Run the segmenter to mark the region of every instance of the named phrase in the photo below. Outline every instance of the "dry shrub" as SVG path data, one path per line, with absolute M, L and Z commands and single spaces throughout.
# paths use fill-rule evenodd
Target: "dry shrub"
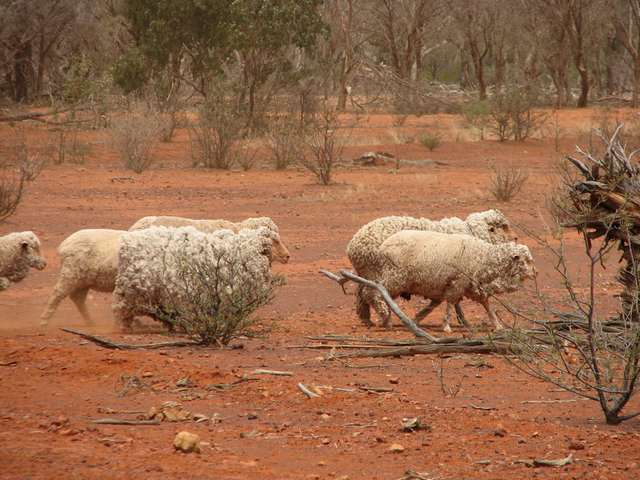
M 2 168 L 0 171 L 0 223 L 14 214 L 22 199 L 26 182 L 25 173 L 21 170 L 17 171 L 10 168 Z
M 151 154 L 153 149 L 158 142 L 162 131 L 162 123 L 159 113 L 146 108 L 141 108 L 136 111 L 131 111 L 113 120 L 113 125 L 111 129 L 111 136 L 114 148 L 118 151 L 123 161 L 124 167 L 137 173 L 141 173 L 152 165 L 154 159 Z
M 535 110 L 537 103 L 537 91 L 531 86 L 520 86 L 512 83 L 507 85 L 500 91 L 496 92 L 490 103 L 490 115 L 489 126 L 501 142 L 511 138 L 517 141 L 524 141 L 540 129 L 546 121 L 546 114 Z
M 25 180 L 30 182 L 35 180 L 40 174 L 43 169 L 46 162 L 45 158 L 37 154 L 30 154 L 20 163 L 20 167 L 21 174 Z
M 53 163 L 60 165 L 67 163 L 78 165 L 82 165 L 86 163 L 86 159 L 91 152 L 91 144 L 82 141 L 78 139 L 78 132 L 74 130 L 75 131 L 67 132 L 63 131 L 59 132 L 58 140 L 57 155 L 52 158 L 54 158 Z
M 208 94 L 204 104 L 199 111 L 199 119 L 197 124 L 191 126 L 190 131 L 192 162 L 194 166 L 202 166 L 206 168 L 231 169 L 236 160 L 233 154 L 233 147 L 242 136 L 244 125 L 242 118 L 237 114 L 235 106 L 231 99 L 224 95 L 224 89 L 219 89 Z
M 235 156 L 237 164 L 245 171 L 248 171 L 253 168 L 256 164 L 258 159 L 257 156 L 257 152 L 255 148 L 251 148 L 246 143 L 238 148 Z
M 441 145 L 441 137 L 436 134 L 432 134 L 427 132 L 421 136 L 420 141 L 423 146 L 429 149 L 429 151 L 433 151 Z
M 528 178 L 528 173 L 523 169 L 511 164 L 505 167 L 498 167 L 494 165 L 492 168 L 493 172 L 491 179 L 490 191 L 496 200 L 503 202 L 508 202 L 516 196 L 522 189 Z
M 299 124 L 295 119 L 289 116 L 281 118 L 277 118 L 272 121 L 267 133 L 267 145 L 269 149 L 271 159 L 276 170 L 284 170 L 289 166 L 296 163 L 303 155 L 302 143 L 301 139 L 302 135 L 300 131 Z
M 305 137 L 305 143 L 308 150 L 308 154 L 302 157 L 300 161 L 301 165 L 315 175 L 319 183 L 323 185 L 327 185 L 331 183 L 333 171 L 340 161 L 344 147 L 344 140 L 340 138 L 338 117 L 336 111 L 327 106 L 316 114 L 314 120 L 310 125 Z
M 212 249 L 211 254 L 203 257 L 193 257 L 185 253 L 175 257 L 178 273 L 175 288 L 171 295 L 166 295 L 167 302 L 155 309 L 154 316 L 163 323 L 185 333 L 205 345 L 226 345 L 233 339 L 251 332 L 257 321 L 252 315 L 258 308 L 268 303 L 273 297 L 275 281 L 264 281 L 260 278 L 254 277 L 246 278 L 250 268 L 244 261 L 237 261 L 238 255 L 220 250 Z

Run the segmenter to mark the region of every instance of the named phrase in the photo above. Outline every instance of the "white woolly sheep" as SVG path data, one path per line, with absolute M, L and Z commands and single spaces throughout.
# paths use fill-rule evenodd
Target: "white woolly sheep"
M 46 266 L 46 262 L 41 255 L 40 248 L 40 242 L 36 235 L 30 231 L 16 232 L 0 237 L 0 290 L 7 289 L 13 283 L 21 282 L 27 275 L 30 268 L 35 268 L 42 271 Z
M 76 232 L 65 239 L 58 247 L 58 252 L 61 262 L 61 267 L 57 282 L 50 296 L 46 307 L 41 316 L 41 325 L 46 325 L 61 301 L 69 295 L 88 325 L 93 323 L 86 306 L 86 298 L 89 290 L 104 292 L 113 292 L 118 264 L 118 249 L 121 237 L 126 232 L 122 230 L 102 229 L 84 229 Z
M 476 301 L 484 307 L 496 328 L 502 327 L 489 304 L 489 297 L 496 294 L 512 292 L 518 289 L 524 280 L 534 276 L 533 260 L 528 247 L 511 242 L 496 245 L 465 235 L 406 230 L 390 236 L 380 247 L 380 256 L 385 259 L 380 282 L 394 299 L 404 293 L 419 295 L 432 301 L 430 305 L 417 315 L 417 321 L 424 317 L 443 301 L 448 303 L 445 319 L 445 330 L 450 332 L 449 319 L 451 306 L 466 298 Z M 383 321 L 383 325 L 388 326 L 390 321 L 390 310 L 378 292 L 369 288 L 364 294 L 365 300 L 372 305 Z
M 275 222 L 269 217 L 263 217 L 249 218 L 243 221 L 236 223 L 221 219 L 192 219 L 174 216 L 148 216 L 142 218 L 133 224 L 129 229 L 129 231 L 144 229 L 154 226 L 177 227 L 182 227 L 191 226 L 205 233 L 211 233 L 223 229 L 228 229 L 236 233 L 244 229 L 254 230 L 260 227 L 265 227 L 277 234 L 273 241 L 273 252 L 275 259 L 282 263 L 287 263 L 290 258 L 290 253 L 279 235 L 279 229 Z
M 256 230 L 245 229 L 236 234 L 229 230 L 224 230 L 206 234 L 193 227 L 170 228 L 164 227 L 152 227 L 147 229 L 128 232 L 122 236 L 119 252 L 119 264 L 114 293 L 113 310 L 116 319 L 124 329 L 130 329 L 135 317 L 143 315 L 162 321 L 156 314 L 164 305 L 173 303 L 181 294 L 180 286 L 185 280 L 185 274 L 189 277 L 186 281 L 202 282 L 202 278 L 190 278 L 195 274 L 184 269 L 181 263 L 188 258 L 190 264 L 202 265 L 208 262 L 216 268 L 206 272 L 207 282 L 218 285 L 218 294 L 227 301 L 232 301 L 235 288 L 253 286 L 257 289 L 271 281 L 270 269 L 272 258 L 273 238 L 278 235 L 267 228 L 262 227 Z
M 118 250 L 121 236 L 127 231 L 107 229 L 85 229 L 76 232 L 68 237 L 60 244 L 58 251 L 61 261 L 61 270 L 55 287 L 41 316 L 41 325 L 47 325 L 61 301 L 68 296 L 75 304 L 87 324 L 93 323 L 86 306 L 86 298 L 89 290 L 104 292 L 114 291 L 118 264 Z M 234 225 L 233 231 L 238 231 L 237 225 L 242 225 L 246 229 L 255 229 L 265 226 L 273 233 L 272 240 L 276 259 L 285 264 L 289 258 L 289 253 L 279 237 L 278 228 L 272 220 L 265 217 L 246 220 L 236 224 L 224 220 L 214 221 L 203 221 L 184 219 L 177 217 L 144 217 L 131 227 L 131 231 L 151 226 L 155 220 L 161 222 L 165 219 L 175 219 L 172 226 L 179 226 L 182 220 L 195 222 L 194 227 L 206 233 L 226 229 L 225 225 Z
M 455 217 L 447 218 L 437 221 L 427 219 L 404 216 L 389 216 L 376 219 L 361 227 L 348 244 L 347 249 L 347 254 L 357 274 L 367 279 L 375 281 L 381 278 L 382 270 L 384 263 L 379 254 L 379 248 L 385 240 L 394 234 L 404 230 L 432 231 L 450 234 L 467 234 L 492 243 L 501 243 L 511 240 L 513 236 L 510 230 L 510 224 L 506 218 L 500 211 L 492 209 L 486 211 L 469 214 L 465 220 Z M 365 325 L 371 325 L 369 304 L 363 300 L 363 293 L 367 288 L 359 284 L 356 294 L 356 309 L 359 317 Z

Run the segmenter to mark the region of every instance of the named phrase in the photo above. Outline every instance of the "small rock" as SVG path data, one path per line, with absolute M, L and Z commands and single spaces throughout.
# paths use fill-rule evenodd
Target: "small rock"
M 178 433 L 174 439 L 173 444 L 174 448 L 179 451 L 186 453 L 192 453 L 190 452 L 200 453 L 200 438 L 198 435 L 185 431 L 183 431 Z
M 247 415 L 247 419 L 250 420 L 254 420 L 258 419 L 258 415 L 255 413 L 250 413 Z
M 325 413 L 322 413 L 320 416 L 321 419 L 323 420 L 327 420 L 331 418 L 329 414 Z
M 400 444 L 394 443 L 389 447 L 389 451 L 393 453 L 399 453 L 404 452 L 405 448 Z
M 507 435 L 507 431 L 503 428 L 498 428 L 493 431 L 493 435 L 499 437 L 504 437 Z
M 330 439 L 328 438 L 323 438 L 321 441 L 321 442 L 323 445 L 327 445 L 330 444 Z
M 568 447 L 571 450 L 583 450 L 585 449 L 585 445 L 582 443 L 575 441 L 571 441 Z
M 318 466 L 326 466 L 327 464 L 327 462 L 325 461 L 319 461 L 318 464 Z
M 394 384 L 398 384 L 400 383 L 400 379 L 397 377 L 393 377 L 389 378 L 389 383 Z

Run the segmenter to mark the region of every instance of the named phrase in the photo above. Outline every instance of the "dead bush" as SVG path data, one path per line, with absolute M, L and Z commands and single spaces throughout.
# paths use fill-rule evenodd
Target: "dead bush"
M 137 173 L 141 173 L 152 165 L 154 159 L 151 154 L 153 149 L 159 141 L 162 129 L 162 123 L 158 113 L 149 109 L 141 108 L 126 113 L 120 117 L 113 119 L 113 125 L 111 129 L 111 136 L 114 147 L 122 159 L 124 167 Z
M 19 168 L 20 168 L 21 173 L 25 180 L 30 182 L 35 180 L 40 174 L 43 169 L 46 162 L 45 158 L 37 154 L 29 154 L 20 164 Z
M 269 149 L 271 159 L 276 170 L 283 170 L 296 163 L 303 156 L 302 139 L 301 141 L 302 134 L 299 127 L 299 122 L 295 119 L 287 116 L 283 118 L 277 118 L 272 121 L 266 135 L 267 145 Z
M 489 126 L 501 142 L 511 138 L 517 141 L 524 141 L 540 129 L 546 121 L 546 114 L 535 110 L 537 103 L 537 94 L 534 88 L 527 86 L 520 86 L 511 82 L 501 90 L 496 93 L 490 102 L 490 117 Z
M 23 171 L 10 168 L 2 168 L 0 171 L 0 223 L 14 214 L 22 199 L 25 187 L 26 179 Z
M 326 105 L 321 111 L 316 114 L 314 120 L 309 126 L 305 136 L 305 143 L 308 150 L 307 154 L 302 156 L 300 160 L 301 165 L 315 175 L 319 183 L 323 185 L 327 185 L 331 183 L 333 171 L 340 161 L 344 147 L 344 143 L 339 134 L 339 125 L 337 113 Z
M 440 146 L 442 142 L 440 136 L 436 134 L 432 134 L 428 132 L 420 136 L 420 143 L 430 151 L 434 150 Z
M 493 175 L 491 177 L 490 191 L 496 200 L 503 202 L 508 202 L 516 196 L 522 189 L 528 178 L 528 173 L 523 169 L 511 164 L 505 167 L 492 166 Z
M 57 155 L 53 157 L 53 163 L 59 165 L 67 163 L 78 165 L 84 165 L 86 162 L 86 158 L 91 154 L 91 146 L 89 143 L 81 141 L 78 137 L 78 132 L 74 130 L 70 132 L 60 131 L 58 137 Z
M 154 317 L 172 328 L 185 333 L 205 345 L 226 345 L 233 339 L 251 332 L 258 321 L 252 314 L 260 307 L 268 303 L 273 297 L 275 282 L 247 274 L 252 270 L 244 261 L 237 261 L 237 255 L 212 248 L 211 254 L 205 257 L 192 257 L 184 253 L 176 259 L 177 271 L 177 283 L 170 295 L 164 295 L 168 302 L 155 308 Z
M 224 90 L 221 90 L 209 93 L 204 104 L 199 110 L 199 116 L 198 123 L 190 127 L 190 133 L 192 160 L 193 165 L 207 168 L 224 169 L 231 169 L 235 162 L 233 147 L 242 136 L 244 124 L 243 120 L 237 113 L 231 98 L 224 95 Z

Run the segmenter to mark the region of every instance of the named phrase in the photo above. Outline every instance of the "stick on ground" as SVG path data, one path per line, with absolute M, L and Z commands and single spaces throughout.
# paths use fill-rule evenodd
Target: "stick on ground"
M 123 350 L 148 349 L 153 349 L 171 347 L 196 346 L 201 345 L 197 342 L 188 340 L 168 342 L 164 342 L 145 344 L 130 344 L 118 343 L 73 329 L 67 328 L 60 329 L 65 332 L 77 335 L 98 345 L 104 348 Z

